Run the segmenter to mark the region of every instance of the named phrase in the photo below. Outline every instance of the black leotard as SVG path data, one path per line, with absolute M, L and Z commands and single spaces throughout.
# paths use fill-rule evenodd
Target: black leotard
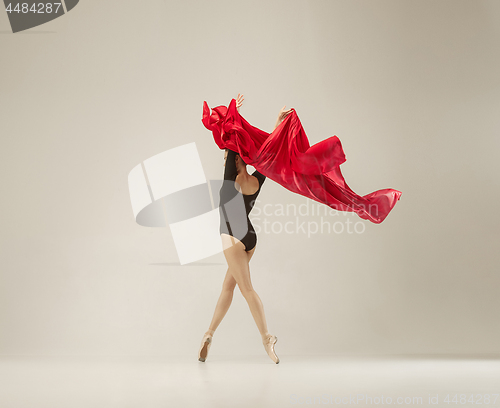
M 256 246 L 257 238 L 256 233 L 248 217 L 248 215 L 252 209 L 266 177 L 256 170 L 251 174 L 259 180 L 259 189 L 253 195 L 246 195 L 237 191 L 234 183 L 237 175 L 237 170 L 235 160 L 236 152 L 229 149 L 226 159 L 224 174 L 224 181 L 220 191 L 220 203 L 219 210 L 221 223 L 220 224 L 220 233 L 224 233 L 232 236 L 240 240 L 245 245 L 245 251 L 249 251 Z M 243 207 L 240 195 L 243 196 L 244 208 Z

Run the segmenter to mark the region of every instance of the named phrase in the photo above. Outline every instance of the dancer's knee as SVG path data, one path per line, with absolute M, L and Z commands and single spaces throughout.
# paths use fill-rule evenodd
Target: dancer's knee
M 254 290 L 251 284 L 249 284 L 245 283 L 247 284 L 238 285 L 241 292 L 244 298 L 247 299 L 253 296 L 254 292 Z
M 231 293 L 231 295 L 234 291 L 236 284 L 235 282 L 224 282 L 223 286 L 222 287 L 222 291 L 226 293 Z

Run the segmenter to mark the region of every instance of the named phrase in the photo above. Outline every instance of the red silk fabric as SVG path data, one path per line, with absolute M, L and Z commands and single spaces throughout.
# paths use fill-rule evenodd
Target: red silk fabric
M 294 108 L 271 134 L 252 126 L 240 115 L 236 108 L 236 102 L 234 97 L 228 106 L 217 106 L 211 110 L 204 100 L 202 122 L 207 129 L 212 131 L 215 142 L 221 150 L 227 148 L 238 153 L 246 164 L 251 165 L 261 173 L 291 191 L 326 205 L 338 211 L 356 212 L 360 218 L 379 224 L 384 220 L 400 198 L 402 192 L 392 189 L 382 189 L 363 196 L 356 194 L 346 183 L 341 173 L 340 166 L 346 159 L 339 138 L 335 135 L 311 146 Z

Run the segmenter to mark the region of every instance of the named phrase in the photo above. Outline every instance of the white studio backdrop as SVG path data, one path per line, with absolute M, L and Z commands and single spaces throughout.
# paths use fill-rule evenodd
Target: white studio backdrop
M 0 355 L 194 355 L 211 319 L 227 267 L 222 252 L 192 264 L 180 265 L 170 229 L 142 227 L 135 222 L 126 177 L 136 165 L 162 152 L 195 142 L 207 180 L 223 178 L 223 155 L 201 122 L 203 100 L 213 107 L 227 104 L 239 93 L 246 95 L 241 114 L 253 125 L 270 132 L 283 105 L 295 108 L 312 145 L 334 134 L 340 137 L 347 159 L 341 168 L 349 186 L 361 196 L 382 188 L 400 189 L 402 198 L 380 226 L 353 216 L 308 214 L 298 216 L 304 222 L 361 222 L 363 233 L 278 233 L 278 227 L 296 216 L 279 214 L 280 205 L 307 206 L 308 201 L 267 179 L 253 213 L 254 224 L 262 229 L 250 267 L 253 285 L 264 304 L 269 330 L 280 338 L 280 354 L 405 354 L 434 353 L 475 354 L 500 353 L 498 250 L 499 140 L 500 3 L 493 1 L 319 1 L 151 1 L 139 7 L 136 2 L 86 0 L 66 16 L 26 32 L 8 36 L 8 18 L 0 12 L 0 50 L 2 57 L 0 81 L 2 226 L 0 252 Z M 246 303 L 237 288 L 231 308 L 214 336 L 213 355 L 263 354 L 260 336 Z

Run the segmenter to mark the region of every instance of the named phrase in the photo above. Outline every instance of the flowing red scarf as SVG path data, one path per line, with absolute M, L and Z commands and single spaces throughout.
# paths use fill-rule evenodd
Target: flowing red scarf
M 227 148 L 238 153 L 245 163 L 251 165 L 261 173 L 291 191 L 326 205 L 336 210 L 357 213 L 359 217 L 378 224 L 384 220 L 400 198 L 402 192 L 392 189 L 382 189 L 363 196 L 357 195 L 346 183 L 340 171 L 340 165 L 346 161 L 339 137 L 333 136 L 311 146 L 294 108 L 271 134 L 252 126 L 240 115 L 236 108 L 236 102 L 233 97 L 228 107 L 220 106 L 213 108 L 211 115 L 209 106 L 204 100 L 202 122 L 207 129 L 212 131 L 215 142 L 221 150 Z

